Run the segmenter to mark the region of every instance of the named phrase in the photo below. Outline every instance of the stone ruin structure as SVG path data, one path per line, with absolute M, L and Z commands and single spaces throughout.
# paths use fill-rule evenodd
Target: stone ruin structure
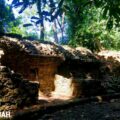
M 4 66 L 3 67 L 0 63 L 0 111 L 15 110 L 19 108 L 23 108 L 22 107 L 31 105 L 36 103 L 38 99 L 38 96 L 39 84 L 31 82 L 22 78 L 23 77 L 19 74 L 17 74 L 11 71 L 8 67 Z M 1 51 L 0 49 L 0 58 L 2 57 L 3 53 L 2 49 Z M 0 62 L 1 64 L 1 60 Z
M 102 63 L 97 58 L 91 51 L 85 48 L 80 47 L 74 48 L 72 48 L 68 46 L 62 46 L 49 42 L 40 43 L 36 41 L 31 41 L 14 38 L 6 36 L 1 36 L 0 39 L 0 48 L 4 53 L 1 58 L 1 62 L 2 66 L 6 66 L 12 70 L 16 73 L 18 73 L 22 75 L 24 79 L 35 82 L 35 81 L 39 82 L 40 85 L 39 90 L 39 97 L 41 93 L 42 94 L 49 97 L 54 96 L 62 96 L 62 97 L 66 96 L 71 98 L 72 97 L 79 97 L 86 94 L 87 96 L 92 95 L 103 94 L 103 87 L 102 89 L 100 80 L 102 79 L 101 71 L 100 68 Z M 25 91 L 27 92 L 33 88 L 27 87 L 29 88 Z M 31 97 L 33 97 L 32 94 Z M 18 80 L 19 81 L 20 77 Z

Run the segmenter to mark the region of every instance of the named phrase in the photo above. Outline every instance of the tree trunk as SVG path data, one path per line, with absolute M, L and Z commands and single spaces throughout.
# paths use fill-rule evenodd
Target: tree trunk
M 55 42 L 58 43 L 58 38 L 57 31 L 57 27 L 56 20 L 54 20 L 53 26 L 54 36 Z
M 44 41 L 44 35 L 45 37 L 44 32 L 44 22 L 42 18 L 42 21 L 40 25 L 41 30 L 40 33 L 40 40 L 43 41 Z
M 64 24 L 65 16 L 65 12 L 63 12 L 62 17 L 62 23 L 61 28 L 62 38 L 62 42 L 64 38 Z
M 60 28 L 62 37 L 61 38 L 63 42 L 64 36 L 64 25 L 65 15 L 65 11 L 62 15 L 62 22 L 60 24 L 58 17 L 57 20 L 58 24 Z
M 40 40 L 43 41 L 44 41 L 44 21 L 42 13 L 42 1 L 41 0 L 37 0 L 37 7 L 39 16 L 41 20 L 40 27 Z

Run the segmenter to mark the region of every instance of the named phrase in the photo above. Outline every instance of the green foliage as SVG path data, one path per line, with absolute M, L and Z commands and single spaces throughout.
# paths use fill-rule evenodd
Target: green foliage
M 108 29 L 112 29 L 112 28 L 115 24 L 117 27 L 120 26 L 120 0 L 94 0 L 94 2 L 95 6 L 100 7 L 104 10 L 102 12 L 104 18 L 108 19 L 107 20 L 107 27 Z
M 102 12 L 102 8 L 97 9 L 97 8 L 92 5 L 93 6 L 86 6 L 79 15 L 74 15 L 74 18 L 73 18 L 69 16 L 68 15 L 70 23 L 69 26 L 70 27 L 68 31 L 69 32 L 70 40 L 69 44 L 73 46 L 77 46 L 80 45 L 88 48 L 92 50 L 93 51 L 98 51 L 102 49 L 102 48 L 113 49 L 118 50 L 120 45 L 120 41 L 119 34 L 120 34 L 119 29 L 114 26 L 113 27 L 111 30 L 107 29 L 106 28 L 106 24 L 108 24 L 108 23 L 107 19 L 103 19 Z M 73 29 L 70 29 L 71 28 Z
M 32 33 L 27 33 L 24 35 L 24 39 L 35 40 L 39 40 L 37 33 L 31 32 Z
M 0 32 L 4 32 L 6 28 L 8 25 L 8 23 L 14 19 L 14 17 L 11 11 L 9 6 L 5 6 L 5 1 L 3 0 L 1 0 L 0 5 L 0 12 L 1 10 L 0 15 Z
M 15 19 L 14 15 L 10 6 L 4 3 L 6 2 L 3 0 L 0 2 L 0 12 L 1 10 L 0 15 L 0 32 L 2 33 L 7 32 L 8 33 L 12 33 L 21 34 L 22 35 L 24 33 L 23 30 L 22 30 L 17 26 L 19 26 L 21 22 L 21 18 Z
M 119 26 L 120 20 L 120 1 L 118 0 L 47 0 L 49 1 L 43 0 L 11 0 L 13 1 L 11 6 L 15 7 L 19 7 L 20 9 L 19 13 L 21 13 L 27 9 L 25 8 L 31 7 L 34 3 L 37 7 L 37 13 L 32 15 L 31 20 L 35 25 L 40 24 L 42 29 L 40 35 L 43 35 L 39 38 L 48 38 L 48 40 L 50 35 L 50 37 L 54 34 L 52 33 L 45 33 L 45 30 L 44 21 L 54 22 L 54 20 L 58 20 L 59 21 L 58 17 L 62 17 L 62 13 L 65 12 L 65 23 L 67 22 L 65 29 L 67 25 L 68 26 L 67 33 L 70 40 L 69 44 L 73 46 L 77 46 L 81 45 L 87 47 L 93 51 L 98 51 L 104 47 L 105 48 L 110 49 L 114 49 L 118 50 L 120 45 L 120 41 L 119 34 L 120 34 L 119 29 L 115 26 Z M 29 36 L 33 36 L 33 38 L 37 39 L 37 33 L 33 30 L 34 32 L 30 35 L 26 32 L 29 28 L 28 26 L 32 24 L 25 24 L 28 28 L 23 29 L 19 29 L 18 25 L 22 24 L 20 18 L 15 21 L 13 20 L 15 19 L 11 9 L 10 6 L 5 5 L 5 1 L 1 0 L 0 5 L 0 10 L 3 12 L 0 12 L 0 31 L 4 32 L 5 30 L 8 32 L 14 33 L 21 34 L 26 37 Z M 32 13 L 32 9 L 30 12 Z
M 21 28 L 23 29 L 20 28 L 20 24 L 23 24 L 21 22 L 21 18 L 17 18 L 16 20 L 8 22 L 8 27 L 6 27 L 6 29 L 7 33 L 11 33 L 23 35 L 24 37 L 25 33 L 25 29 Z

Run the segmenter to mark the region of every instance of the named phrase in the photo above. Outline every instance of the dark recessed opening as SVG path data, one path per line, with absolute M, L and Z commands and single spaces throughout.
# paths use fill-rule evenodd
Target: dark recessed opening
M 31 74 L 35 76 L 38 74 L 38 68 L 31 68 L 30 71 Z

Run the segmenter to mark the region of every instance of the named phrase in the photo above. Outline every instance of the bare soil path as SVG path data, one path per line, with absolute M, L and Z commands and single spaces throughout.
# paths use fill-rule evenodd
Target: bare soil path
M 40 117 L 38 120 L 120 120 L 120 99 L 118 100 L 111 100 L 111 102 L 96 103 L 94 102 L 95 103 L 90 103 L 79 105 L 72 107 L 71 107 L 67 109 L 57 111 L 51 114 L 46 114 Z

